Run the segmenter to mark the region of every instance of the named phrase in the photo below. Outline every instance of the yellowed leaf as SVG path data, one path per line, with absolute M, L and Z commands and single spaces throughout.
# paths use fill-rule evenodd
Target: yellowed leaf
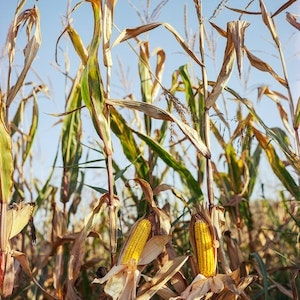
M 158 256 L 163 250 L 163 249 L 167 243 L 171 240 L 171 236 L 167 235 L 156 235 L 151 238 L 151 239 L 147 241 L 144 248 L 139 261 L 139 265 L 146 265 L 148 264 L 158 257 Z
M 21 203 L 19 204 L 14 204 L 13 208 L 9 209 L 7 212 L 7 224 L 11 224 L 11 228 L 7 227 L 7 231 L 9 239 L 13 238 L 15 236 L 22 231 L 24 227 L 28 224 L 29 220 L 32 215 L 34 209 L 32 205 L 27 203 Z

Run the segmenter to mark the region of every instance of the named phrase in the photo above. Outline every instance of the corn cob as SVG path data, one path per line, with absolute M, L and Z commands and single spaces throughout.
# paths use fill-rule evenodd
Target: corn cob
M 194 224 L 194 231 L 197 260 L 199 272 L 206 277 L 214 276 L 215 272 L 215 251 L 213 245 L 213 239 L 212 234 L 208 225 L 204 220 L 196 220 Z
M 140 257 L 146 243 L 150 234 L 152 225 L 151 226 L 151 222 L 147 219 L 142 219 L 142 220 L 138 222 L 130 235 L 130 236 L 126 244 L 121 260 L 121 264 L 125 264 L 129 262 L 134 260 L 137 265 L 138 262 Z

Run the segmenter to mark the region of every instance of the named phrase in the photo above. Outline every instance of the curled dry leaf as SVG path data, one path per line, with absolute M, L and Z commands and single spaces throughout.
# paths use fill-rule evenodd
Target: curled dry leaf
M 274 41 L 278 47 L 279 49 L 280 45 L 280 42 L 277 31 L 275 25 L 274 21 L 273 20 L 270 16 L 267 11 L 264 3 L 263 0 L 260 0 L 260 5 L 262 17 L 263 21 L 269 30 L 272 36 Z
M 288 86 L 286 80 L 282 78 L 274 71 L 270 65 L 263 61 L 259 58 L 254 55 L 245 47 L 244 46 L 245 51 L 250 62 L 252 66 L 256 68 L 261 71 L 270 73 L 277 81 L 285 87 L 287 87 Z
M 168 31 L 172 33 L 181 46 L 185 51 L 195 62 L 201 66 L 205 66 L 203 64 L 192 50 L 188 47 L 183 39 L 179 34 L 171 25 L 167 23 L 155 22 L 156 23 L 152 23 L 133 28 L 124 29 L 115 41 L 112 46 L 113 47 L 119 44 L 120 43 L 132 38 L 136 38 L 137 36 L 141 34 L 149 31 L 161 26 L 165 27 Z
M 293 26 L 297 29 L 300 30 L 300 23 L 298 22 L 297 21 L 296 17 L 295 15 L 288 12 L 286 14 L 286 20 Z
M 18 17 L 16 23 L 13 24 L 10 30 L 8 41 L 8 46 L 10 59 L 12 64 L 13 59 L 14 45 L 17 34 L 20 27 L 22 23 L 27 24 L 27 32 L 29 41 L 28 42 L 24 49 L 24 64 L 23 68 L 21 72 L 18 76 L 17 82 L 13 86 L 8 92 L 7 101 L 7 106 L 9 106 L 14 99 L 20 89 L 23 85 L 26 76 L 31 66 L 33 61 L 36 56 L 41 43 L 40 18 L 39 9 L 36 6 L 31 9 L 23 11 Z M 35 30 L 32 36 L 30 37 L 31 32 L 35 25 Z

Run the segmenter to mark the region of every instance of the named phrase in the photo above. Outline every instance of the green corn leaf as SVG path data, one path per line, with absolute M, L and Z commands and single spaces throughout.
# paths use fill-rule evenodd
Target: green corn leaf
M 27 138 L 26 136 L 27 141 L 25 150 L 23 154 L 22 161 L 23 165 L 24 164 L 31 150 L 34 140 L 37 131 L 38 125 L 38 106 L 36 97 L 34 94 L 33 100 L 32 115 L 32 119 L 30 128 Z
M 295 182 L 293 178 L 282 161 L 277 154 L 273 146 L 269 141 L 269 139 L 258 130 L 254 128 L 253 127 L 253 132 L 261 146 L 264 150 L 267 155 L 268 159 L 273 171 L 286 189 L 298 200 L 300 200 L 300 188 Z
M 182 78 L 185 89 L 185 93 L 186 101 L 187 101 L 190 112 L 194 118 L 198 116 L 198 112 L 197 111 L 195 98 L 193 92 L 192 85 L 190 79 L 190 75 L 188 74 L 187 65 L 186 65 L 179 67 L 179 71 Z M 196 122 L 199 123 L 199 121 Z
M 185 166 L 185 165 L 175 159 L 170 153 L 171 152 L 166 151 L 163 146 L 159 144 L 154 140 L 148 136 L 139 132 L 135 131 L 134 131 L 153 151 L 157 153 L 160 158 L 170 167 L 179 174 L 183 182 L 185 182 L 188 187 L 194 195 L 197 195 L 200 199 L 203 194 L 201 190 L 197 181 L 190 172 Z
M 298 130 L 300 123 L 300 97 L 299 97 L 297 102 L 294 118 L 294 128 Z
M 0 203 L 8 203 L 11 196 L 13 184 L 12 176 L 13 172 L 13 162 L 12 151 L 11 138 L 6 126 L 4 122 L 2 114 L 0 114 Z M 2 108 L 1 111 L 2 113 Z
M 231 187 L 234 194 L 238 194 L 241 192 L 242 188 L 241 183 L 242 185 L 242 178 L 243 172 L 240 166 L 239 165 L 239 160 L 237 157 L 236 152 L 232 144 L 228 143 L 225 148 L 225 153 L 228 166 L 228 173 L 231 183 Z
M 112 106 L 111 111 L 111 127 L 114 134 L 118 137 L 120 141 L 125 155 L 130 162 L 135 165 L 136 170 L 138 178 L 148 178 L 149 174 L 149 169 L 146 162 L 142 156 L 141 150 L 137 144 L 132 133 L 132 129 L 128 126 L 126 121 Z
M 112 155 L 112 150 L 109 123 L 106 108 L 104 101 L 104 93 L 98 59 L 98 51 L 101 38 L 101 21 L 102 23 L 101 15 L 101 1 L 90 1 L 93 9 L 94 23 L 94 31 L 91 43 L 88 52 L 88 60 L 83 71 L 80 84 L 81 86 L 81 96 L 90 114 L 96 131 L 103 142 L 106 155 Z
M 153 99 L 152 98 L 152 91 L 153 87 L 152 78 L 152 73 L 150 69 L 149 58 L 149 53 L 148 44 L 149 43 L 145 42 L 140 45 L 140 53 L 138 66 L 139 68 L 139 73 L 141 88 L 142 101 L 148 103 L 152 103 Z M 151 119 L 150 117 L 146 115 L 144 119 L 145 123 L 146 133 L 149 135 L 151 132 Z
M 61 141 L 62 145 L 63 173 L 62 181 L 61 186 L 61 201 L 65 203 L 69 200 L 71 195 L 76 189 L 78 178 L 78 164 L 82 154 L 81 135 L 82 137 L 81 110 L 79 109 L 81 106 L 81 98 L 80 87 L 78 83 L 78 79 L 76 79 L 70 93 L 66 110 L 68 111 L 72 111 L 72 113 L 66 114 L 64 118 L 62 130 L 62 137 Z

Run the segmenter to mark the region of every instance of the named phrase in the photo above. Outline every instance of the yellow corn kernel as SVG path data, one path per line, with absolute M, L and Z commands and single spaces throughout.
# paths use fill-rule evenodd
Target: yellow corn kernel
M 201 220 L 197 220 L 194 224 L 194 232 L 196 247 L 197 256 L 197 260 L 199 272 L 206 277 L 214 276 L 215 272 L 215 251 L 213 245 L 213 237 L 208 225 L 205 221 Z
M 125 264 L 129 262 L 134 260 L 136 264 L 137 264 L 140 258 L 142 252 L 150 234 L 152 226 L 150 221 L 147 219 L 143 219 L 137 223 L 130 236 L 126 244 L 126 246 L 123 252 L 123 255 L 121 259 L 121 264 Z

